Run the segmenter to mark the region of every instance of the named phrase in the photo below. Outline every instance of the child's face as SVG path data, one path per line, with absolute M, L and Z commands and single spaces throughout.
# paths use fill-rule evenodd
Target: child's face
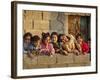
M 33 43 L 36 47 L 40 46 L 40 40 L 36 41 Z
M 77 39 L 78 42 L 82 42 L 84 40 L 79 36 Z
M 62 38 L 62 42 L 66 42 L 68 40 L 66 36 L 64 35 Z
M 57 35 L 52 35 L 52 42 L 57 42 L 58 38 Z
M 68 43 L 69 40 L 66 36 L 66 40 Z
M 46 44 L 50 43 L 50 37 L 47 37 L 44 41 L 45 45 Z
M 31 41 L 31 37 L 30 36 L 26 36 L 24 42 L 25 40 L 25 43 L 29 44 Z

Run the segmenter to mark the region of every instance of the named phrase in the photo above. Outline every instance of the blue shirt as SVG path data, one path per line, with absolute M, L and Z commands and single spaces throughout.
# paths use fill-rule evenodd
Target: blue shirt
M 23 52 L 26 53 L 31 53 L 33 49 L 33 47 L 31 43 L 30 44 L 24 43 L 23 46 Z

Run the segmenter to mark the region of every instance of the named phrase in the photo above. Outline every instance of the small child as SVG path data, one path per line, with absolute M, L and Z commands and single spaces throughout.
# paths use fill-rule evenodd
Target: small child
M 68 43 L 70 50 L 71 48 L 71 52 L 77 55 L 79 55 L 80 54 L 78 50 L 76 48 L 76 41 L 75 37 L 71 34 L 69 34 L 68 37 L 70 37 L 69 44 Z
M 60 46 L 58 42 L 58 33 L 56 32 L 52 32 L 51 37 L 51 43 L 52 43 L 56 53 L 59 53 L 60 49 Z
M 39 54 L 40 46 L 40 37 L 37 35 L 35 35 L 33 36 L 31 42 L 32 40 L 33 50 L 32 52 L 34 56 L 35 53 L 35 55 Z
M 75 47 L 75 43 L 74 43 L 72 39 L 71 41 L 71 37 L 64 35 L 63 34 L 62 45 L 63 50 L 65 50 L 67 54 L 69 53 L 73 53 L 77 55 L 79 55 L 78 49 L 77 51 Z
M 42 40 L 40 52 L 42 54 L 53 56 L 51 55 L 55 54 L 55 51 L 52 44 L 50 42 L 50 34 L 48 33 L 42 33 Z
M 28 32 L 24 34 L 23 39 L 23 52 L 26 53 L 30 58 L 31 56 L 31 54 L 33 47 L 31 43 L 32 34 L 29 32 Z
M 62 54 L 67 55 L 68 55 L 68 51 L 66 49 L 66 41 L 67 39 L 65 34 L 61 34 L 59 38 L 60 40 L 59 39 L 60 43 L 60 46 L 62 50 Z
M 76 37 L 78 48 L 78 49 L 81 53 L 85 55 L 86 54 L 89 52 L 89 48 L 88 44 L 84 41 L 81 35 L 82 34 L 78 34 Z

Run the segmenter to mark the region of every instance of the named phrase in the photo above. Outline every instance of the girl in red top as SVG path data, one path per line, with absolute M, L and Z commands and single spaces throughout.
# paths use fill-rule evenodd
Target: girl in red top
M 76 37 L 78 48 L 78 50 L 84 54 L 84 55 L 88 53 L 89 52 L 89 48 L 88 44 L 84 41 L 81 35 L 82 34 L 78 34 Z

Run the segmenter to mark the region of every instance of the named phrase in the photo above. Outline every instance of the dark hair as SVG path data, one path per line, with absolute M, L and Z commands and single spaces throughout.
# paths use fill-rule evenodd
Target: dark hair
M 77 40 L 79 36 L 80 37 L 82 38 L 82 34 L 78 33 L 76 36 L 76 38 Z
M 58 33 L 56 32 L 52 32 L 51 35 L 51 39 L 53 35 L 56 35 L 58 38 Z
M 51 37 L 50 36 L 49 32 L 46 33 L 42 32 L 42 43 L 45 39 L 46 40 L 47 37 Z
M 28 36 L 30 36 L 32 39 L 32 34 L 30 32 L 26 32 L 28 33 L 25 33 L 23 37 L 24 39 Z
M 91 41 L 90 37 L 89 39 L 88 37 L 88 41 Z
M 34 35 L 31 40 L 33 42 L 35 42 L 41 39 L 40 38 L 38 35 Z
M 69 41 L 70 39 L 70 37 L 68 36 L 66 36 Z
M 61 41 L 60 37 L 64 35 L 65 34 L 59 34 L 58 37 L 58 42 L 62 42 Z

